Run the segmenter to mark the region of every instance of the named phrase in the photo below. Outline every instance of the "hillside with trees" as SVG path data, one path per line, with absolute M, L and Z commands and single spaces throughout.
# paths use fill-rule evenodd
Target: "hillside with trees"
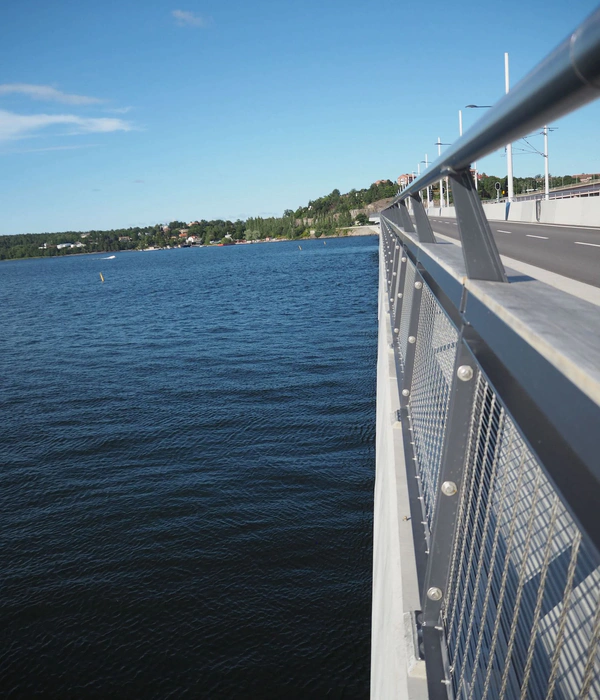
M 245 221 L 213 220 L 201 220 L 188 223 L 176 220 L 166 224 L 158 224 L 148 227 L 134 227 L 104 231 L 94 230 L 83 232 L 69 231 L 57 233 L 23 234 L 0 236 L 0 260 L 5 260 L 36 257 L 51 257 L 87 253 L 176 247 L 191 243 L 205 245 L 228 245 L 242 241 L 254 241 L 277 238 L 302 238 L 310 236 L 333 235 L 341 229 L 347 229 L 355 223 L 364 224 L 368 222 L 368 214 L 380 208 L 374 204 L 396 195 L 397 187 L 389 179 L 374 184 L 367 188 L 342 194 L 336 189 L 330 194 L 309 202 L 307 206 L 285 211 L 282 217 L 251 217 Z
M 94 230 L 84 232 L 70 231 L 55 233 L 25 234 L 0 236 L 0 260 L 40 257 L 51 257 L 87 253 L 177 247 L 191 245 L 228 245 L 244 241 L 249 242 L 270 239 L 295 239 L 342 234 L 355 224 L 366 225 L 370 215 L 385 207 L 398 192 L 398 186 L 390 180 L 381 180 L 368 187 L 343 194 L 337 189 L 295 210 L 287 209 L 281 217 L 251 217 L 246 220 L 198 220 L 187 223 L 178 220 L 146 227 L 134 227 L 104 231 Z M 505 196 L 508 179 L 481 174 L 478 179 L 478 191 L 482 200 L 496 199 L 496 183 L 500 183 L 500 196 Z M 542 175 L 528 178 L 514 178 L 514 194 L 542 192 L 544 184 Z M 576 183 L 575 177 L 566 176 L 551 178 L 552 188 Z M 439 187 L 435 185 L 431 188 L 433 202 L 439 202 Z

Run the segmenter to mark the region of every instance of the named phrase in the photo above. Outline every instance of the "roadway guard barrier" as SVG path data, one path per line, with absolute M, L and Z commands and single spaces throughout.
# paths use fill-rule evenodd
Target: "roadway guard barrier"
M 422 176 L 407 187 L 381 215 L 381 249 L 398 382 L 399 404 L 421 604 L 416 616 L 430 700 L 453 698 L 600 698 L 600 314 L 597 307 L 522 275 L 512 275 L 504 269 L 469 171 L 471 162 L 597 96 L 600 83 L 600 11 L 596 11 L 581 27 L 501 101 Z M 462 248 L 436 242 L 419 192 L 446 175 L 452 187 Z

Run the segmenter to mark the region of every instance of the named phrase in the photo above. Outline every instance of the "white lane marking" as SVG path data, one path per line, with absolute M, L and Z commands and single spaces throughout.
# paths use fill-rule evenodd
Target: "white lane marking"
M 539 239 L 543 239 L 547 240 L 549 238 L 545 236 L 539 236 L 531 234 L 526 234 L 527 237 L 537 238 Z
M 453 224 L 453 225 L 457 226 L 458 224 L 456 222 L 452 222 Z
M 506 233 L 510 234 L 512 232 L 510 231 L 498 229 L 498 232 L 502 233 Z
M 598 244 L 582 242 L 575 241 L 575 244 L 588 246 L 599 247 L 600 247 L 600 244 Z

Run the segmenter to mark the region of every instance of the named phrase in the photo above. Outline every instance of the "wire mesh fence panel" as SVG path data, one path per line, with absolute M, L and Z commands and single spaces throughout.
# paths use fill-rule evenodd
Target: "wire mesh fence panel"
M 478 373 L 467 460 L 443 617 L 455 692 L 458 698 L 574 698 L 579 697 L 600 698 L 598 643 L 600 639 L 600 556 L 579 530 L 489 383 Z
M 415 446 L 415 452 L 423 495 L 426 517 L 431 529 L 434 514 L 439 474 L 450 396 L 450 392 L 458 337 L 458 333 L 425 283 L 422 289 L 422 294 L 419 315 L 419 322 L 410 394 L 410 414 Z

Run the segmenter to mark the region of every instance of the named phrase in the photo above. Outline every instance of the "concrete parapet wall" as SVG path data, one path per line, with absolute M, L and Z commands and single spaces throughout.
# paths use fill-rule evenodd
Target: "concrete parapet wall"
M 559 199 L 550 200 L 541 202 L 541 210 L 540 223 L 550 223 L 600 227 L 600 197 L 575 197 L 577 198 Z
M 419 660 L 416 655 L 411 613 L 421 608 L 418 588 L 401 424 L 397 420 L 397 411 L 400 406 L 394 356 L 391 344 L 392 337 L 383 264 L 383 255 L 380 249 L 379 326 L 377 376 L 376 452 L 376 471 L 374 503 L 373 580 L 371 676 L 371 700 L 426 700 L 428 696 L 424 661 Z
M 485 203 L 483 206 L 484 211 L 488 220 L 505 220 L 506 216 L 506 204 L 503 202 L 494 202 L 492 203 Z
M 537 221 L 536 214 L 536 202 L 533 200 L 519 202 L 518 200 L 510 204 L 508 220 L 530 223 L 534 223 Z
M 539 220 L 537 216 L 536 201 L 532 200 L 520 201 L 515 201 L 510 204 L 507 218 L 505 202 L 492 202 L 482 204 L 488 221 L 511 221 L 529 223 L 541 223 L 580 226 L 600 227 L 600 197 L 575 197 L 565 199 L 541 200 L 539 204 Z M 436 217 L 456 218 L 455 207 L 434 207 L 427 210 L 428 215 Z

